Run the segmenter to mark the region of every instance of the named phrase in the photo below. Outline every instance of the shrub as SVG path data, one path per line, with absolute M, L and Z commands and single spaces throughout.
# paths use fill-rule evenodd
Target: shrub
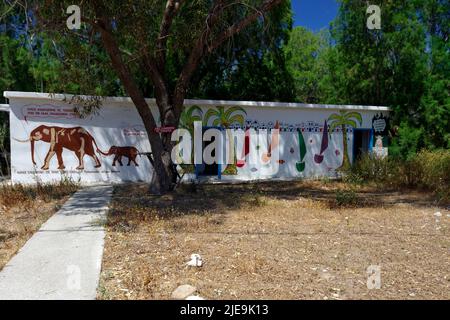
M 335 196 L 336 204 L 338 207 L 342 207 L 355 206 L 358 204 L 358 197 L 355 191 L 351 189 L 347 189 L 349 190 L 337 190 Z
M 344 172 L 344 178 L 347 182 L 356 183 L 362 183 L 365 181 L 371 181 L 380 182 L 385 180 L 387 176 L 389 176 L 391 168 L 389 162 L 387 158 L 383 159 L 378 158 L 370 154 L 363 155 L 356 163 Z
M 395 188 L 404 187 L 417 187 L 427 189 L 435 193 L 440 201 L 445 202 L 450 201 L 450 150 L 428 151 L 424 150 L 404 160 L 394 157 L 389 157 L 381 159 L 369 154 L 363 156 L 350 168 L 344 172 L 344 177 L 345 181 L 352 183 L 360 184 L 369 182 Z
M 450 150 L 440 150 L 432 152 L 428 151 L 423 151 L 418 154 L 416 158 L 417 163 L 416 166 L 420 168 L 420 179 L 419 184 L 421 186 L 434 191 L 439 197 L 445 201 L 449 201 L 450 197 Z

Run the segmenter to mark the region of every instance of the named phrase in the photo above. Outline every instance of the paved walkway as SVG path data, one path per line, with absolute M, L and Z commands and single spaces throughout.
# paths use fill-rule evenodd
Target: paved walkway
M 80 190 L 71 197 L 60 210 L 45 223 L 10 261 L 0 273 L 0 299 L 37 299 L 41 300 L 50 299 L 95 299 L 100 274 L 105 232 L 103 226 L 112 192 L 112 186 L 96 186 Z

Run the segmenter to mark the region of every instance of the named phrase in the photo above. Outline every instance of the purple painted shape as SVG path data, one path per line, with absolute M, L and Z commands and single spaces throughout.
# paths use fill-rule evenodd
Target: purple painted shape
M 323 162 L 324 158 L 323 154 L 328 147 L 329 144 L 328 129 L 327 121 L 325 119 L 325 121 L 322 140 L 320 154 L 316 154 L 314 157 L 314 161 L 318 164 L 320 164 Z

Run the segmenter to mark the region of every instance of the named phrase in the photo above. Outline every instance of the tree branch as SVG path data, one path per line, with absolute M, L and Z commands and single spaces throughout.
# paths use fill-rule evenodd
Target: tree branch
M 226 41 L 262 16 L 276 6 L 282 3 L 285 0 L 265 0 L 260 7 L 256 8 L 254 13 L 247 16 L 241 20 L 233 24 L 208 44 L 208 40 L 212 32 L 213 25 L 215 25 L 226 8 L 224 0 L 216 0 L 206 20 L 205 28 L 201 35 L 196 42 L 186 63 L 181 73 L 177 82 L 174 94 L 173 103 L 175 108 L 175 112 L 178 117 L 181 113 L 181 110 L 188 85 L 194 73 L 204 56 L 212 52 Z
M 207 40 L 211 33 L 213 26 L 215 25 L 223 11 L 225 3 L 225 0 L 216 0 L 206 19 L 205 28 L 196 42 L 188 58 L 188 60 L 184 66 L 177 82 L 173 96 L 173 104 L 175 109 L 174 111 L 177 118 L 181 115 L 183 102 L 190 79 L 204 56 Z
M 227 40 L 233 36 L 241 31 L 250 24 L 254 22 L 257 18 L 262 17 L 269 11 L 274 7 L 282 3 L 285 0 L 265 0 L 263 4 L 260 7 L 256 9 L 254 13 L 248 16 L 242 20 L 234 24 L 228 28 L 211 42 L 208 46 L 208 53 L 210 53 L 216 49 L 224 43 Z
M 163 16 L 162 22 L 161 22 L 159 35 L 156 44 L 156 54 L 158 66 L 164 68 L 165 62 L 166 53 L 167 45 L 167 41 L 169 37 L 170 30 L 173 22 L 173 20 L 180 8 L 184 1 L 185 0 L 168 0 L 166 6 Z M 162 68 L 159 72 L 163 72 Z
M 98 18 L 93 26 L 100 31 L 101 37 L 104 47 L 110 58 L 111 62 L 127 92 L 133 101 L 139 113 L 144 121 L 144 124 L 149 134 L 155 130 L 156 124 L 150 109 L 142 93 L 131 74 L 131 73 L 127 65 L 123 61 L 120 50 L 112 34 L 111 23 L 107 18 L 103 16 L 103 11 L 100 6 L 95 6 L 96 14 Z
M 154 86 L 155 92 L 155 97 L 162 122 L 165 120 L 165 114 L 170 105 L 170 101 L 166 84 L 164 77 L 160 72 L 156 61 L 146 51 L 142 58 L 142 64 L 146 73 L 152 82 Z

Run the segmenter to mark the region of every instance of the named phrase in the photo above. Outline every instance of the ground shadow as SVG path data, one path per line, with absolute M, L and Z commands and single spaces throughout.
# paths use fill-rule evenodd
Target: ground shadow
M 271 199 L 280 200 L 293 200 L 304 199 L 317 202 L 320 207 L 335 209 L 350 207 L 354 208 L 375 207 L 387 207 L 402 203 L 406 203 L 417 207 L 436 206 L 432 193 L 414 190 L 391 190 L 363 187 L 359 188 L 338 182 L 305 181 L 285 182 L 271 182 L 246 184 L 219 184 L 209 185 L 203 184 L 197 185 L 193 184 L 181 185 L 175 192 L 162 196 L 150 195 L 148 184 L 142 183 L 126 184 L 116 186 L 109 216 L 111 222 L 115 219 L 125 220 L 139 217 L 145 220 L 155 218 L 164 220 L 179 216 L 194 215 L 223 214 L 230 210 L 245 208 L 250 211 L 254 208 L 262 206 Z M 352 201 L 340 203 L 338 199 L 338 193 L 351 198 Z

